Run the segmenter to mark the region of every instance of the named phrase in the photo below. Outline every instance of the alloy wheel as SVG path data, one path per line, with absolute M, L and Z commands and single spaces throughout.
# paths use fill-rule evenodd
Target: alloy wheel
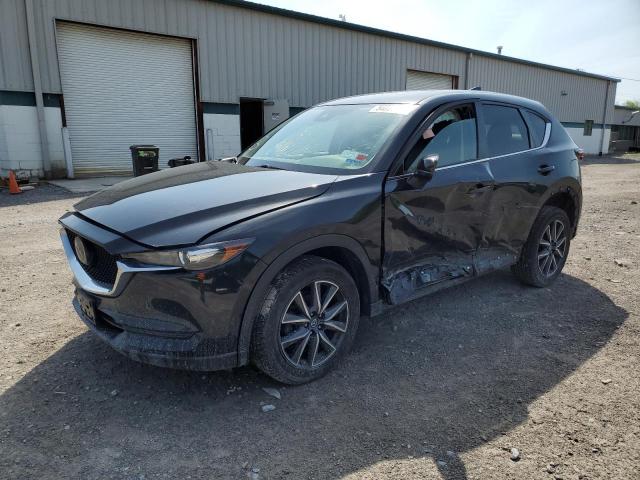
M 288 362 L 297 368 L 311 369 L 315 368 L 329 360 L 338 350 L 349 325 L 349 313 L 348 302 L 340 289 L 335 283 L 324 280 L 317 280 L 299 290 L 290 301 L 280 322 L 280 344 L 282 353 Z
M 567 238 L 567 234 L 564 223 L 559 220 L 553 220 L 544 230 L 538 246 L 538 265 L 543 275 L 550 277 L 554 275 L 561 266 L 566 254 Z

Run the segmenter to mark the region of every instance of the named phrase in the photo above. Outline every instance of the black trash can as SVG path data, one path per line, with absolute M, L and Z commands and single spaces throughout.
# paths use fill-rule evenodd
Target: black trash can
M 133 170 L 134 176 L 138 176 L 158 171 L 158 166 L 159 148 L 153 145 L 132 145 L 130 148 L 132 156 Z

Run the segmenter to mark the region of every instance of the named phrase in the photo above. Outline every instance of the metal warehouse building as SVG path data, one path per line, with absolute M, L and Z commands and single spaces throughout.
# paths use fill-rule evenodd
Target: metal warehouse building
M 414 89 L 474 87 L 525 96 L 541 101 L 563 122 L 578 145 L 591 153 L 607 153 L 618 79 L 545 65 L 241 1 L 221 0 L 0 0 L 0 176 L 12 168 L 20 174 L 58 177 L 131 173 L 130 144 L 154 144 L 160 147 L 161 167 L 171 158 L 186 155 L 203 160 L 235 155 L 268 129 L 302 109 L 328 99 L 369 92 Z

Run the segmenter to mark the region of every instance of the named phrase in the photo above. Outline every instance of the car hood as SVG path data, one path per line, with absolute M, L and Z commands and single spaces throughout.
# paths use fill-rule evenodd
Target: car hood
M 81 216 L 147 246 L 162 247 L 185 245 L 197 243 L 212 233 L 243 220 L 315 197 L 325 192 L 337 177 L 333 175 L 327 175 L 251 167 L 216 161 L 199 163 L 165 170 L 124 181 L 80 201 L 74 206 Z

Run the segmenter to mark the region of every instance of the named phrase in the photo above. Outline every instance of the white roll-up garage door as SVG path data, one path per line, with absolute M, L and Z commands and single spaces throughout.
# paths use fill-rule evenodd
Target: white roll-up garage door
M 160 148 L 160 168 L 166 167 L 168 159 L 188 155 L 197 160 L 197 137 L 191 44 L 189 40 L 60 22 L 57 25 L 57 42 L 66 120 L 69 131 L 74 170 L 76 175 L 130 174 L 132 167 L 129 146 L 137 144 L 153 144 Z
M 453 77 L 449 75 L 438 74 L 418 71 L 408 70 L 407 75 L 406 90 L 421 90 L 444 89 L 453 89 Z

